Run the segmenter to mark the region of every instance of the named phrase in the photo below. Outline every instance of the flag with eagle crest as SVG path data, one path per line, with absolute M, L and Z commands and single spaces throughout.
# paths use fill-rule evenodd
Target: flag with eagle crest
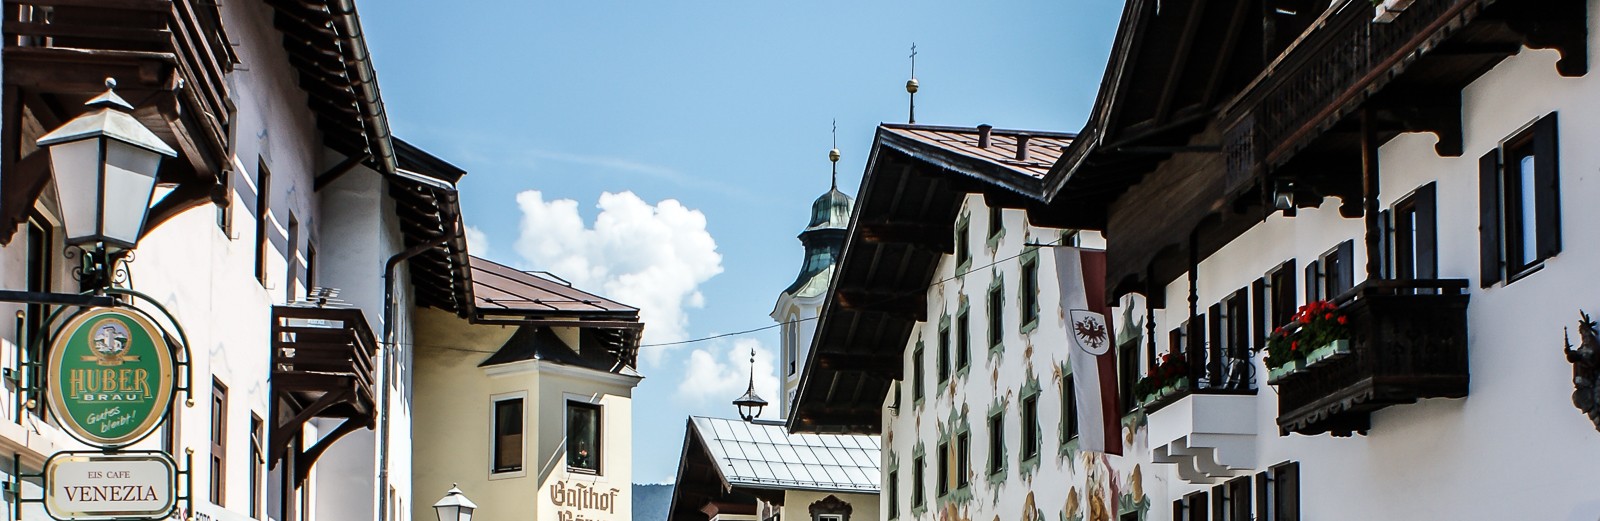
M 1054 247 L 1062 311 L 1070 341 L 1069 362 L 1074 379 L 1081 450 L 1121 455 L 1122 447 L 1117 382 L 1117 360 L 1112 348 L 1112 328 L 1105 290 L 1106 262 L 1104 251 L 1069 247 Z

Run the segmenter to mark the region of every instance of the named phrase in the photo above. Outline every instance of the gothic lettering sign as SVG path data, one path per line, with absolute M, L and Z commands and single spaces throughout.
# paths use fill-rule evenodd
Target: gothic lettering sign
M 557 481 L 548 488 L 552 502 L 557 508 L 557 521 L 593 521 L 608 518 L 615 514 L 615 508 L 619 499 L 620 489 L 612 487 L 602 488 L 594 484 L 576 483 L 565 481 Z
M 162 421 L 173 395 L 174 377 L 173 357 L 162 331 L 145 316 L 135 311 L 110 308 L 90 308 L 74 316 L 58 332 L 52 344 L 46 367 L 49 400 L 58 421 L 81 441 L 105 448 L 125 446 L 141 439 Z
M 52 516 L 59 519 L 81 520 L 134 519 L 162 519 L 169 516 L 176 505 L 176 466 L 170 458 L 161 453 L 129 453 L 111 454 L 89 453 L 59 453 L 47 462 L 45 470 L 45 506 Z

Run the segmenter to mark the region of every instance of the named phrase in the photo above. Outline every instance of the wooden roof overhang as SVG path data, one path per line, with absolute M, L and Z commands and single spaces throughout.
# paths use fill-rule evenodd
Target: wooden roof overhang
M 375 72 L 353 0 L 266 0 L 274 10 L 274 26 L 283 33 L 283 45 L 291 64 L 299 73 L 298 85 L 308 94 L 308 105 L 314 113 L 326 146 L 350 158 L 358 158 L 373 169 L 385 174 L 394 174 L 400 157 L 391 135 Z
M 723 476 L 720 469 L 697 430 L 694 420 L 690 418 L 687 423 L 680 462 L 675 478 L 671 505 L 668 511 L 667 521 L 706 521 L 710 517 L 705 510 L 709 505 L 749 505 L 753 512 L 758 495 L 762 499 L 779 504 L 783 503 L 783 492 L 769 490 L 759 491 L 733 487 Z
M 218 173 L 225 167 L 226 131 L 234 106 L 223 78 L 238 60 L 223 29 L 217 4 L 190 0 L 9 0 L 4 4 L 4 88 L 0 106 L 4 119 L 0 126 L 0 224 L 0 244 L 8 243 L 49 181 L 48 151 L 35 148 L 36 138 L 84 112 L 83 102 L 105 91 L 105 78 L 116 78 L 118 94 L 138 107 L 134 115 L 181 156 L 162 163 L 157 182 L 173 190 L 154 204 L 145 227 L 152 229 L 173 216 L 214 199 Z
M 903 377 L 903 352 L 917 323 L 928 319 L 927 293 L 941 257 L 954 251 L 954 225 L 966 194 L 981 193 L 994 205 L 1026 209 L 1037 205 L 1040 179 L 989 160 L 966 155 L 896 133 L 900 126 L 879 127 L 849 226 L 842 252 L 821 312 L 788 427 L 791 432 L 877 434 L 881 429 L 882 405 L 894 381 Z
M 472 301 L 470 263 L 456 183 L 465 175 L 464 171 L 401 140 L 395 139 L 398 161 L 396 174 L 389 177 L 389 195 L 394 199 L 395 209 L 404 239 L 404 250 L 444 239 L 444 241 L 408 260 L 409 270 L 418 305 L 429 306 L 466 316 Z
M 1275 179 L 1293 180 L 1296 205 L 1315 206 L 1327 195 L 1342 197 L 1341 213 L 1354 218 L 1362 212 L 1358 109 L 1369 108 L 1381 143 L 1402 132 L 1432 131 L 1442 138 L 1437 150 L 1444 155 L 1460 155 L 1460 88 L 1524 45 L 1562 50 L 1561 73 L 1571 75 L 1586 70 L 1584 8 L 1580 0 L 1556 0 L 1529 4 L 1475 0 L 1418 0 L 1392 24 L 1372 23 L 1369 3 L 1346 1 L 1312 11 L 1304 31 L 1280 46 L 1251 43 L 1264 37 L 1258 8 L 1271 7 L 1273 0 L 1234 2 L 1219 0 L 1164 5 L 1158 15 L 1145 0 L 1130 0 L 1092 119 L 1048 178 L 1046 198 L 1072 226 L 1104 230 L 1108 237 L 1108 299 L 1132 292 L 1154 293 L 1154 306 L 1165 305 L 1151 288 L 1162 287 L 1266 217 Z M 1189 117 L 1161 118 L 1174 82 L 1180 91 L 1203 91 Z M 1212 52 L 1187 42 L 1191 25 L 1209 33 L 1199 40 L 1228 42 Z M 1153 89 L 1151 71 L 1169 70 L 1162 89 Z M 1246 13 L 1217 24 L 1220 9 Z M 1280 49 L 1264 62 L 1249 53 Z

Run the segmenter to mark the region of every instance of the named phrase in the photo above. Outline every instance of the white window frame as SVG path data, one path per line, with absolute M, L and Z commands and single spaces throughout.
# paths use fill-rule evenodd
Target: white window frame
M 528 462 L 529 414 L 533 409 L 529 404 L 527 391 L 517 391 L 490 395 L 489 405 L 487 413 L 487 438 L 486 451 L 488 458 L 486 467 L 487 479 L 494 480 L 521 478 L 527 475 Z M 496 432 L 496 405 L 500 402 L 521 399 L 523 406 L 523 412 L 522 464 L 519 470 L 503 472 L 495 472 L 495 451 L 497 447 Z

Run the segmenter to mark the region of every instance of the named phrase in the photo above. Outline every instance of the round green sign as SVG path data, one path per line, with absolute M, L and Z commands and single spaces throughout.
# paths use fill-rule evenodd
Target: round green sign
M 49 400 L 60 423 L 82 441 L 105 448 L 126 445 L 142 438 L 161 422 L 173 395 L 174 369 L 171 351 L 160 329 L 142 314 L 130 310 L 107 308 L 91 308 L 77 314 L 60 329 L 52 343 L 46 370 Z

